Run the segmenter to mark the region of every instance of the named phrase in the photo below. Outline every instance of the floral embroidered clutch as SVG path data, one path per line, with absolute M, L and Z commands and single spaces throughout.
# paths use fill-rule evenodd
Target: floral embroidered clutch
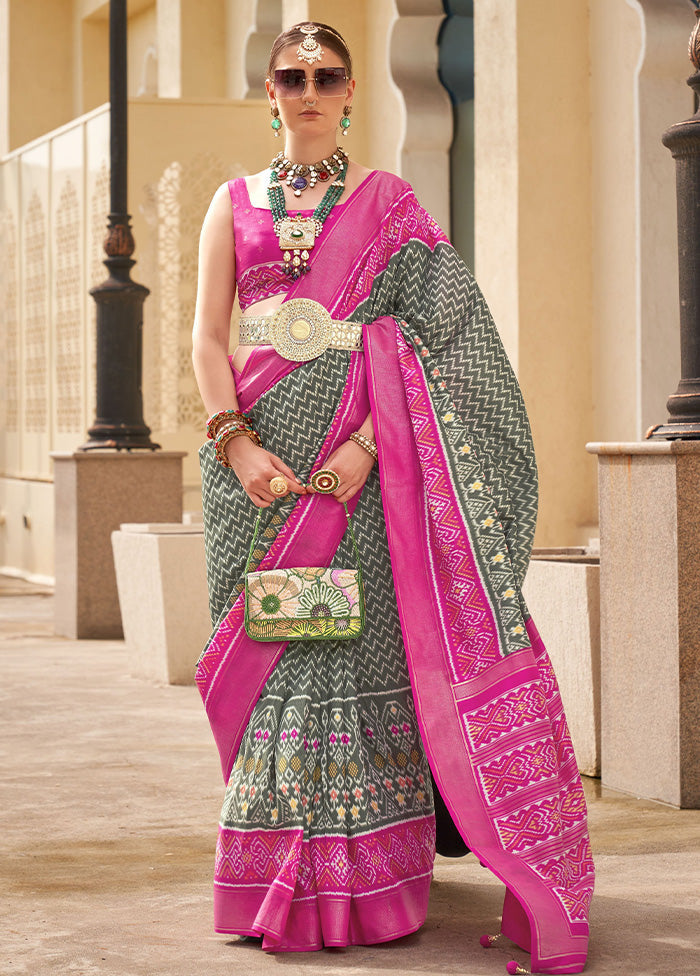
M 248 571 L 259 528 L 261 511 L 258 515 L 245 573 L 245 630 L 251 638 L 258 641 L 333 640 L 358 638 L 364 629 L 365 613 L 362 573 L 358 550 L 347 505 L 344 505 L 357 562 L 357 569 L 310 567 Z

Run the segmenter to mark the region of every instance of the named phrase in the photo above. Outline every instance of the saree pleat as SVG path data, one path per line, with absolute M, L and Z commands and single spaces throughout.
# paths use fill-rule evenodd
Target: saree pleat
M 357 642 L 255 644 L 242 629 L 242 572 L 255 511 L 232 474 L 216 464 L 210 446 L 202 449 L 205 528 L 214 633 L 198 664 L 197 678 L 217 742 L 227 787 L 221 819 L 215 878 L 215 922 L 219 931 L 264 934 L 264 949 L 289 950 L 382 941 L 415 930 L 425 918 L 435 838 L 430 768 L 461 838 L 506 885 L 503 931 L 532 953 L 532 972 L 578 973 L 585 964 L 593 873 L 582 788 L 551 664 L 520 594 L 534 535 L 537 488 L 532 440 L 520 390 L 478 287 L 434 221 L 421 209 L 407 184 L 386 174 L 372 174 L 344 207 L 342 216 L 314 253 L 313 271 L 286 296 L 315 298 L 336 317 L 364 323 L 364 355 L 331 350 L 307 364 L 288 364 L 272 350 L 257 350 L 236 382 L 239 398 L 270 450 L 284 458 L 303 481 L 372 413 L 381 463 L 352 504 L 366 583 L 367 627 Z M 265 511 L 263 536 L 255 556 L 261 567 L 353 564 L 341 508 L 333 499 L 314 495 L 277 503 Z

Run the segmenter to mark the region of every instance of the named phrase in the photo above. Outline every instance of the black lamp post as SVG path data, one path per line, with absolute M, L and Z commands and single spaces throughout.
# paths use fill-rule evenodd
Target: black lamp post
M 89 439 L 79 450 L 110 449 L 156 449 L 160 446 L 150 441 L 150 431 L 143 419 L 142 378 L 142 338 L 143 304 L 150 289 L 131 281 L 130 270 L 136 262 L 131 257 L 135 248 L 127 211 L 127 85 L 126 0 L 110 0 L 109 44 L 110 48 L 110 208 L 107 238 L 104 245 L 109 278 L 90 291 L 97 304 L 96 328 L 97 336 L 96 417 L 88 431 Z
M 677 389 L 667 400 L 668 423 L 651 428 L 646 437 L 653 439 L 700 439 L 700 270 L 700 127 L 700 107 L 694 117 L 684 122 L 673 125 L 663 136 L 663 144 L 671 151 L 676 163 L 681 343 L 681 377 Z M 689 56 L 697 72 L 688 79 L 688 84 L 696 94 L 696 104 L 700 95 L 700 9 L 696 9 L 697 22 L 690 38 Z

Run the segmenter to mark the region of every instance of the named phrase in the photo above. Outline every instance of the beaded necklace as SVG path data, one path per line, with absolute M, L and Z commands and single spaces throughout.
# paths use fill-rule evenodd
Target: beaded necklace
M 273 219 L 273 224 L 283 255 L 285 273 L 294 280 L 308 272 L 309 251 L 313 249 L 316 239 L 322 231 L 324 222 L 335 204 L 343 193 L 348 164 L 346 159 L 341 167 L 339 176 L 330 186 L 310 218 L 299 215 L 293 218 L 289 216 L 286 206 L 284 191 L 274 170 L 272 170 L 267 192 Z

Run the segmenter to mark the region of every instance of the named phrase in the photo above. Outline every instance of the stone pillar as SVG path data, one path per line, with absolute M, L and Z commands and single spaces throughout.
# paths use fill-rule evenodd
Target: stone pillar
M 589 452 L 598 456 L 601 545 L 601 752 L 603 785 L 638 796 L 685 808 L 700 809 L 700 561 L 700 442 L 675 440 L 634 443 L 597 443 L 586 445 Z
M 226 96 L 226 16 L 225 5 L 219 0 L 158 0 L 157 7 L 158 63 L 158 95 L 162 98 L 217 98 Z
M 104 450 L 95 452 L 54 453 L 55 515 L 55 628 L 58 635 L 73 638 L 112 639 L 122 637 L 122 627 L 111 543 L 111 533 L 119 529 L 120 523 L 151 522 L 174 522 L 182 520 L 182 464 L 184 452 L 131 453 Z

